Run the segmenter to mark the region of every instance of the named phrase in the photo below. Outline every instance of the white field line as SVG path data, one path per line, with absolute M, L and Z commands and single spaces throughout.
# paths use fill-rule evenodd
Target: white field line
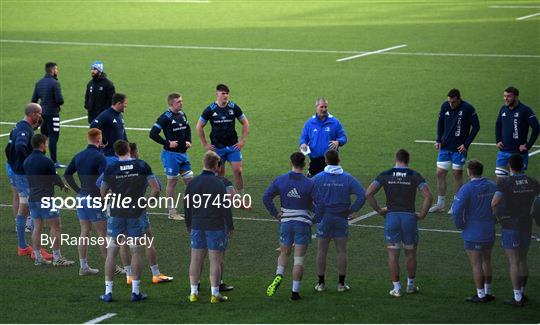
M 87 125 L 64 125 L 61 127 L 66 128 L 83 128 L 87 129 L 90 127 Z M 150 131 L 150 128 L 145 128 L 131 127 L 127 127 L 124 129 L 128 130 L 139 131 Z M 0 122 L 0 125 L 14 125 L 17 123 L 13 122 Z M 78 118 L 78 119 L 82 119 L 82 118 Z M 87 118 L 85 117 L 87 116 L 83 117 L 84 118 Z
M 520 21 L 523 20 L 537 16 L 540 16 L 540 13 L 535 13 L 530 15 L 529 15 L 516 18 L 516 20 Z
M 491 146 L 495 147 L 495 143 L 476 143 L 474 142 L 470 144 L 474 145 L 487 146 Z M 437 141 L 429 140 L 416 140 L 413 142 L 420 143 L 430 143 L 435 144 L 436 142 Z M 540 147 L 540 145 L 533 145 L 533 147 Z
M 500 9 L 535 9 L 540 8 L 540 6 L 528 6 L 510 5 L 492 5 L 494 6 L 489 6 L 489 8 Z
M 537 150 L 529 153 L 529 157 L 533 156 L 540 153 L 540 150 Z
M 106 314 L 101 316 L 94 319 L 88 321 L 83 324 L 97 324 L 104 320 L 111 318 L 117 315 L 116 313 L 108 313 Z
M 402 48 L 408 46 L 405 44 L 395 46 L 386 48 L 374 51 L 368 52 L 366 52 L 352 56 L 339 59 L 336 60 L 336 62 L 342 62 L 352 60 L 358 58 L 375 54 L 378 54 L 390 51 L 396 49 Z
M 371 212 L 353 219 L 349 221 L 349 225 L 355 224 L 355 223 L 363 220 L 376 215 L 379 214 L 375 211 L 373 211 Z
M 38 44 L 45 45 L 62 45 L 85 46 L 117 47 L 140 48 L 175 49 L 209 50 L 216 51 L 233 51 L 256 52 L 269 52 L 292 53 L 347 54 L 356 54 L 369 53 L 369 51 L 332 50 L 302 49 L 259 48 L 222 47 L 212 46 L 169 45 L 136 44 L 120 43 L 104 43 L 82 42 L 38 40 L 28 40 L 0 39 L 0 43 Z M 501 58 L 540 58 L 540 55 L 522 54 L 487 54 L 459 53 L 439 53 L 417 52 L 385 52 L 376 54 L 381 55 L 395 55 L 418 56 L 438 56 L 461 57 Z
M 67 120 L 61 121 L 60 124 L 64 124 L 69 123 L 71 122 L 80 120 L 85 119 L 88 117 L 86 116 L 81 116 L 81 117 L 69 119 Z

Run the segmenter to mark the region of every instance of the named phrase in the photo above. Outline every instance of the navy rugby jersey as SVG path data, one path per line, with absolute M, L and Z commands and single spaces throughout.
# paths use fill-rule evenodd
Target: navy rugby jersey
M 526 144 L 528 149 L 531 149 L 538 137 L 539 131 L 539 122 L 532 109 L 520 102 L 519 105 L 512 109 L 505 105 L 501 107 L 496 123 L 496 142 L 502 142 L 504 146 L 500 151 L 512 153 L 518 153 L 520 145 Z M 531 134 L 529 140 L 527 141 L 529 126 L 531 129 Z
M 447 100 L 441 106 L 438 119 L 437 136 L 437 142 L 441 144 L 441 149 L 456 151 L 459 146 L 464 145 L 467 149 L 473 141 L 480 128 L 479 119 L 473 106 L 463 100 L 458 108 L 452 109 Z
M 423 189 L 424 186 L 427 186 L 425 179 L 417 172 L 409 168 L 403 167 L 394 167 L 378 175 L 374 182 L 383 187 L 387 198 L 386 205 L 389 212 L 404 212 L 415 213 L 416 189 Z
M 84 196 L 89 195 L 93 197 L 99 197 L 100 193 L 99 188 L 95 185 L 98 178 L 105 170 L 107 163 L 105 157 L 96 146 L 89 144 L 86 149 L 80 152 L 72 159 L 65 172 L 64 176 L 68 184 L 78 193 Z M 76 171 L 81 184 L 80 188 L 76 183 L 73 176 Z
M 131 197 L 131 202 L 128 208 L 118 207 L 116 204 L 110 208 L 112 217 L 135 218 L 140 217 L 145 208 L 140 207 L 137 203 L 140 197 L 144 197 L 149 180 L 154 177 L 150 166 L 142 160 L 136 159 L 130 159 L 126 160 L 119 160 L 106 167 L 103 179 L 102 187 L 110 188 L 111 192 L 117 196 L 121 194 L 122 198 Z
M 57 175 L 54 163 L 50 158 L 46 157 L 42 151 L 37 150 L 33 150 L 33 152 L 28 156 L 24 162 L 24 171 L 28 178 L 29 192 L 28 202 L 40 202 L 43 197 L 54 197 L 54 185 L 61 187 L 65 187 L 59 175 Z
M 524 174 L 517 174 L 501 179 L 497 185 L 497 189 L 496 196 L 502 196 L 502 202 L 501 211 L 502 217 L 501 224 L 503 228 L 527 231 L 531 232 L 532 224 L 532 217 L 531 213 L 534 201 L 536 197 L 540 192 L 540 186 L 537 180 Z
M 124 140 L 128 141 L 124 126 L 123 114 L 116 111 L 111 107 L 99 114 L 94 121 L 90 124 L 90 128 L 99 128 L 102 132 L 102 140 L 105 145 L 102 150 L 105 156 L 114 156 L 114 152 L 113 145 L 115 141 L 120 140 Z
M 25 120 L 22 120 L 17 123 L 13 129 L 10 134 L 10 138 L 8 162 L 14 173 L 19 175 L 24 174 L 24 169 L 23 164 L 25 159 L 32 153 L 31 140 L 34 134 L 34 131 L 31 125 Z
M 191 142 L 191 130 L 186 114 L 182 111 L 174 114 L 171 110 L 167 110 L 157 119 L 150 132 L 150 138 L 156 142 L 163 145 L 163 149 L 169 151 L 185 153 L 187 149 L 185 142 Z M 169 148 L 169 141 L 178 141 L 178 146 L 175 148 Z M 160 136 L 162 129 L 165 136 L 165 139 Z
M 280 197 L 282 215 L 281 222 L 294 221 L 299 221 L 307 223 L 311 225 L 313 221 L 314 214 L 310 213 L 313 207 L 314 182 L 301 173 L 291 171 L 277 177 L 266 190 L 263 196 L 263 202 L 269 212 L 272 216 L 276 216 L 278 212 L 272 200 L 276 195 Z
M 246 117 L 239 106 L 230 100 L 225 107 L 221 107 L 215 102 L 209 105 L 203 112 L 199 120 L 204 123 L 210 122 L 212 128 L 210 135 L 211 144 L 218 148 L 222 148 L 228 146 L 232 146 L 238 142 L 238 137 L 235 128 L 235 119 L 242 120 Z

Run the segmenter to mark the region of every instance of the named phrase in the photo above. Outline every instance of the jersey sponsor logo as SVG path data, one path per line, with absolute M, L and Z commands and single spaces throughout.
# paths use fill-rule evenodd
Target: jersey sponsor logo
M 296 188 L 294 188 L 287 193 L 287 197 L 296 198 L 300 199 L 301 197 L 298 192 Z
M 401 172 L 395 171 L 394 173 L 393 171 L 393 176 L 396 177 L 407 177 L 407 173 L 405 172 Z
M 121 165 L 120 168 L 121 171 L 131 170 L 135 167 L 131 164 L 129 165 Z

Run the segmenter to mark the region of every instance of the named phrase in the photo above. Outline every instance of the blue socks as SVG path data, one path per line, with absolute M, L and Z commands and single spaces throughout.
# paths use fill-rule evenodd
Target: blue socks
M 18 243 L 18 247 L 21 248 L 25 248 L 28 246 L 26 242 L 25 235 L 26 216 L 17 215 L 16 220 L 16 226 Z

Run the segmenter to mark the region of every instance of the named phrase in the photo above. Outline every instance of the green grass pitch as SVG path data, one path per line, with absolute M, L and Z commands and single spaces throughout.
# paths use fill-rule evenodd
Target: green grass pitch
M 102 60 L 118 91 L 128 93 L 130 103 L 124 116 L 128 127 L 149 128 L 166 108 L 166 95 L 173 90 L 183 93 L 185 110 L 193 127 L 203 109 L 213 100 L 216 83 L 227 83 L 231 89 L 231 99 L 241 106 L 252 124 L 244 154 L 246 189 L 253 197 L 254 209 L 250 212 L 235 211 L 236 232 L 226 256 L 225 280 L 235 286 L 228 303 L 210 306 L 207 270 L 203 277 L 202 301 L 192 305 L 187 302 L 188 284 L 189 243 L 184 224 L 172 221 L 161 215 L 151 215 L 161 271 L 175 277 L 174 283 L 151 285 L 149 268 L 145 266 L 142 288 L 151 298 L 140 304 L 128 303 L 129 289 L 122 278 L 115 280 L 115 303 L 106 305 L 96 300 L 103 290 L 103 276 L 79 277 L 76 268 L 35 268 L 29 259 L 17 257 L 10 191 L 3 166 L 1 170 L 0 245 L 1 322 L 71 323 L 84 322 L 108 313 L 117 314 L 104 322 L 127 323 L 456 323 L 539 323 L 540 295 L 540 243 L 533 241 L 529 253 L 530 276 L 529 285 L 530 306 L 516 310 L 501 303 L 512 294 L 504 253 L 497 243 L 493 251 L 495 302 L 485 305 L 467 305 L 463 299 L 475 290 L 459 234 L 432 230 L 455 230 L 447 214 L 430 215 L 421 224 L 417 278 L 421 294 L 394 299 L 387 294 L 390 288 L 380 216 L 374 216 L 358 223 L 350 229 L 348 279 L 353 291 L 342 294 L 336 292 L 337 275 L 334 252 L 330 253 L 327 280 L 331 290 L 320 294 L 315 292 L 315 240 L 308 251 L 301 301 L 290 303 L 290 266 L 278 294 L 269 299 L 264 292 L 275 271 L 278 242 L 278 223 L 271 221 L 262 205 L 260 196 L 273 177 L 288 170 L 288 154 L 298 149 L 298 138 L 304 122 L 313 113 L 316 96 L 327 96 L 331 112 L 341 120 L 350 140 L 342 150 L 343 168 L 357 177 L 366 187 L 379 172 L 392 166 L 393 153 L 402 146 L 412 153 L 411 167 L 425 175 L 434 193 L 436 152 L 432 145 L 414 141 L 435 139 L 437 112 L 449 89 L 457 87 L 478 112 L 482 128 L 474 142 L 494 143 L 494 126 L 505 86 L 514 85 L 521 90 L 521 100 L 540 114 L 540 17 L 517 19 L 540 11 L 539 1 L 358 0 L 252 1 L 217 0 L 203 1 L 18 1 L 0 0 L 0 122 L 16 122 L 21 118 L 24 105 L 30 100 L 35 81 L 42 77 L 44 62 L 57 61 L 65 102 L 61 114 L 63 120 L 84 116 L 83 100 L 91 61 Z M 66 163 L 85 146 L 85 129 L 62 127 L 59 145 L 59 161 Z M 160 146 L 150 140 L 146 131 L 128 131 L 129 139 L 138 143 L 142 157 L 161 175 Z M 487 176 L 493 177 L 496 152 L 494 146 L 471 145 L 469 157 L 483 160 Z M 79 223 L 73 211 L 62 211 L 63 231 L 76 236 Z M 189 152 L 195 173 L 199 172 L 203 149 L 194 133 L 194 146 Z M 358 53 L 378 50 L 403 44 L 407 47 L 342 62 L 335 61 Z M 540 178 L 540 153 L 530 158 L 529 174 Z M 103 261 L 96 248 L 90 248 L 89 264 L 103 270 Z M 76 247 L 63 247 L 63 254 L 77 261 Z M 0 135 L 9 132 L 12 125 L 0 124 Z M 64 125 L 85 125 L 85 119 Z M 8 137 L 0 136 L 0 144 L 4 148 Z M 367 205 L 357 215 L 371 212 Z

